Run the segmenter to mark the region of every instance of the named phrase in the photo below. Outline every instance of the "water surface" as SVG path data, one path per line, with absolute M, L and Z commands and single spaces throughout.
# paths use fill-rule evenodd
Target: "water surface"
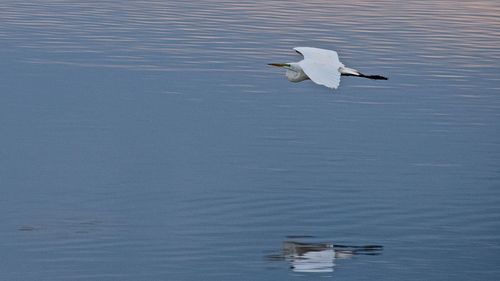
M 500 75 L 500 5 L 495 1 L 306 1 L 114 1 L 43 1 L 3 1 L 0 5 L 0 136 L 0 240 L 0 275 L 2 280 L 257 280 L 309 280 L 324 277 L 339 280 L 496 280 L 500 272 Z M 312 46 L 338 50 L 342 63 L 367 73 L 389 76 L 388 82 L 344 77 L 338 90 L 332 91 L 307 81 L 297 84 L 289 83 L 280 71 L 265 64 L 300 60 L 291 49 L 297 46 Z M 327 272 L 298 272 L 290 269 L 290 261 L 266 258 L 281 251 L 289 237 L 302 242 L 384 246 L 381 255 L 357 255 L 344 259 L 335 259 Z

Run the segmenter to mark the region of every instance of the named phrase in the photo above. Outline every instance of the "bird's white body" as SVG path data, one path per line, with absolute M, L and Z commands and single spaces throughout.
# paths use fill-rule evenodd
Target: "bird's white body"
M 350 76 L 355 76 L 380 80 L 388 80 L 384 76 L 375 75 L 367 76 L 354 69 L 346 67 L 340 62 L 336 51 L 329 50 L 310 47 L 297 47 L 293 49 L 298 53 L 302 55 L 304 59 L 298 62 L 287 63 L 283 64 L 269 64 L 271 65 L 286 68 L 286 73 L 285 74 L 288 80 L 292 82 L 300 82 L 309 79 L 316 83 L 330 88 L 335 89 L 339 86 L 341 75 Z
M 290 67 L 287 67 L 285 74 L 287 78 L 290 82 L 300 82 L 305 80 L 310 79 L 306 73 L 304 71 L 300 65 L 300 63 L 289 63 Z M 350 75 L 355 76 L 359 75 L 359 71 L 356 70 L 351 68 L 346 67 L 342 65 L 338 69 L 341 75 Z

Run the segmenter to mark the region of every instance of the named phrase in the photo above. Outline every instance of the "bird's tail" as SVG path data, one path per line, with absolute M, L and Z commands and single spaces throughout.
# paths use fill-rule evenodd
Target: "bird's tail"
M 380 75 L 366 75 L 355 69 L 349 68 L 344 66 L 339 69 L 339 72 L 344 76 L 352 76 L 366 78 L 374 80 L 388 80 L 388 78 Z

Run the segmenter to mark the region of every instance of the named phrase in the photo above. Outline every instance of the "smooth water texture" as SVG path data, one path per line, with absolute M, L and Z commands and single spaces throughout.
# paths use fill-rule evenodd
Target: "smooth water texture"
M 497 280 L 500 273 L 500 9 L 499 1 L 262 1 L 119 1 L 8 0 L 0 2 L 0 280 L 283 280 Z M 280 69 L 268 67 L 266 63 L 298 61 L 300 57 L 291 50 L 297 46 L 311 46 L 337 50 L 344 65 L 366 72 L 390 77 L 386 82 L 344 76 L 336 92 L 309 82 L 289 83 Z M 330 245 L 383 245 L 379 254 L 344 252 Z

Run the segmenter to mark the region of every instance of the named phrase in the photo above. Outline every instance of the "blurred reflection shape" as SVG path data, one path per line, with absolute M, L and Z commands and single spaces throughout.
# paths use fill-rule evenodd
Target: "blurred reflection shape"
M 292 241 L 284 241 L 282 247 L 281 254 L 267 256 L 269 260 L 278 261 L 289 261 L 291 269 L 295 272 L 334 272 L 335 259 L 348 259 L 356 255 L 380 255 L 384 246 L 376 245 L 350 246 L 344 245 L 339 245 L 331 243 L 311 243 Z

